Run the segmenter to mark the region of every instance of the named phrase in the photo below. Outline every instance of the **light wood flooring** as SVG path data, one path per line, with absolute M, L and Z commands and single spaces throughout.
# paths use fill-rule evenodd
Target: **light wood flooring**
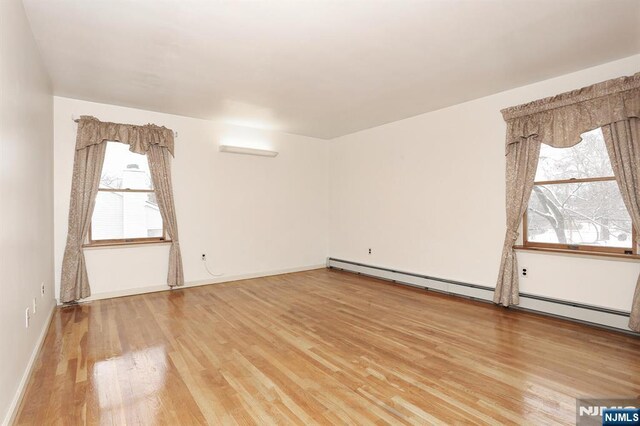
M 576 397 L 632 397 L 640 394 L 640 338 L 552 318 L 392 284 L 332 269 L 305 272 L 106 300 L 57 310 L 23 399 L 16 424 L 114 424 L 216 424 L 332 424 L 574 424 Z

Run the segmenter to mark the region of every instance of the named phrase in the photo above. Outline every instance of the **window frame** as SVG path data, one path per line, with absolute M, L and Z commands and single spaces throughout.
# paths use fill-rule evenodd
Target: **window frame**
M 528 204 L 523 217 L 522 225 L 523 243 L 522 248 L 529 249 L 546 249 L 571 252 L 582 252 L 586 254 L 597 254 L 638 256 L 638 251 L 637 236 L 634 228 L 632 225 L 632 240 L 631 249 L 622 247 L 611 247 L 597 246 L 585 244 L 568 244 L 540 242 L 533 242 L 528 240 Z M 615 176 L 607 176 L 605 177 L 581 178 L 573 178 L 557 180 L 539 181 L 534 181 L 534 186 L 583 183 L 595 182 L 616 181 Z
M 90 221 L 88 232 L 87 240 L 83 247 L 98 247 L 103 246 L 126 245 L 148 244 L 172 242 L 168 235 L 165 222 L 163 217 L 162 224 L 162 235 L 158 237 L 118 238 L 120 239 L 104 239 L 94 240 L 92 233 L 92 224 L 93 220 Z M 133 193 L 151 193 L 157 196 L 155 188 L 149 189 L 114 188 L 100 188 L 99 186 L 96 198 L 99 192 L 113 192 L 124 193 L 128 192 Z M 117 141 L 106 141 L 105 143 L 111 142 L 116 143 L 121 143 Z M 92 219 L 95 212 L 92 212 Z

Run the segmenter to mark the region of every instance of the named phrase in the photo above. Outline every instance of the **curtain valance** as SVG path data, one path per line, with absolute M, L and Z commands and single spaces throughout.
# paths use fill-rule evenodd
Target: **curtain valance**
M 506 144 L 507 148 L 512 144 L 533 137 L 542 143 L 556 147 L 570 147 L 580 142 L 582 133 L 609 124 L 640 116 L 640 72 L 631 76 L 617 78 L 572 91 L 502 110 L 503 117 L 507 123 L 507 133 Z
M 140 154 L 147 154 L 151 145 L 157 145 L 167 148 L 171 155 L 174 156 L 174 134 L 172 130 L 165 127 L 152 124 L 148 124 L 140 126 L 136 125 L 114 123 L 110 122 L 103 122 L 92 116 L 81 116 L 78 122 L 76 146 L 76 150 L 80 150 L 92 145 L 99 144 L 106 140 L 116 141 L 130 145 L 130 151 Z

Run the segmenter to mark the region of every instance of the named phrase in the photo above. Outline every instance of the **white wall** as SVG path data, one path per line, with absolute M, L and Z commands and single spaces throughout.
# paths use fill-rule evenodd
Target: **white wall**
M 506 127 L 500 109 L 640 71 L 640 55 L 574 73 L 334 139 L 331 143 L 330 168 L 330 253 L 332 257 L 494 287 L 497 276 L 505 228 L 504 140 Z M 521 292 L 629 311 L 631 298 L 640 268 L 640 262 L 624 260 L 518 252 L 519 264 L 527 267 L 530 276 L 521 282 Z M 367 254 L 367 248 L 372 248 L 372 255 Z M 468 78 L 474 78 L 472 68 Z
M 328 143 L 324 140 L 216 123 L 209 121 L 116 106 L 55 97 L 54 104 L 55 277 L 58 297 L 61 266 L 67 232 L 67 223 L 76 129 L 72 116 L 93 115 L 101 120 L 137 124 L 153 123 L 166 126 L 178 132 L 173 170 L 174 190 L 186 283 L 212 282 L 248 275 L 258 275 L 323 265 L 327 256 L 328 240 Z M 94 297 L 119 292 L 138 292 L 166 286 L 168 245 L 85 249 L 91 287 Z M 220 141 L 276 149 L 281 153 L 275 159 L 217 152 L 217 146 Z M 224 277 L 214 278 L 208 275 L 201 260 L 202 253 L 207 253 L 209 268 L 213 273 L 224 273 Z
M 3 207 L 0 211 L 0 269 L 2 276 L 2 293 L 0 297 L 0 340 L 2 347 L 0 354 L 0 421 L 8 422 L 39 341 L 54 306 L 53 291 L 53 215 L 52 172 L 53 150 L 52 99 L 50 82 L 42 64 L 25 15 L 22 4 L 19 0 L 1 0 L 0 5 L 0 201 Z M 31 306 L 33 297 L 37 299 L 38 309 L 32 317 L 30 327 L 25 329 L 25 309 Z M 45 282 L 45 297 L 40 297 L 40 286 Z

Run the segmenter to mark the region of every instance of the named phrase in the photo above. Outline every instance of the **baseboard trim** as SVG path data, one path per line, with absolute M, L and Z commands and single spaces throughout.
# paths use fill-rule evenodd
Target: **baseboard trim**
M 299 267 L 289 268 L 251 273 L 217 277 L 209 279 L 195 281 L 185 282 L 184 286 L 178 287 L 176 289 L 182 289 L 186 288 L 225 283 L 242 280 L 272 276 L 290 273 L 307 271 L 317 269 L 322 269 L 326 268 L 326 264 L 315 264 Z M 159 285 L 108 292 L 94 294 L 88 298 L 82 300 L 82 303 L 106 299 L 129 296 L 172 290 L 165 284 Z
M 31 376 L 35 362 L 43 345 L 53 317 L 54 312 L 57 307 L 53 304 L 39 336 L 33 351 L 32 352 L 20 382 L 18 388 L 10 405 L 7 413 L 2 423 L 3 426 L 8 426 L 14 422 L 26 390 L 26 386 Z
M 494 289 L 490 287 L 446 279 L 428 276 L 416 273 L 403 271 L 335 258 L 327 258 L 327 267 L 343 270 L 395 282 L 401 284 L 473 299 L 492 303 Z M 556 299 L 530 294 L 520 293 L 520 305 L 513 307 L 514 309 L 532 311 L 592 325 L 626 332 L 635 335 L 639 335 L 628 328 L 629 313 L 621 311 L 569 301 Z

